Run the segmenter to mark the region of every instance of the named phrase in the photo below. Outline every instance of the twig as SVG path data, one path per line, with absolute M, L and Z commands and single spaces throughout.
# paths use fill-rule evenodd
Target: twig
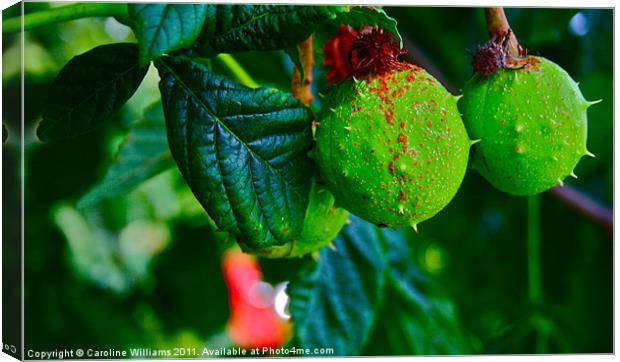
M 577 212 L 600 225 L 607 231 L 609 236 L 613 236 L 613 210 L 602 205 L 590 197 L 571 186 L 566 185 L 563 187 L 556 187 L 550 190 L 549 194 L 563 202 Z
M 312 78 L 312 72 L 315 61 L 314 62 L 313 43 L 313 36 L 311 35 L 307 39 L 301 42 L 298 46 L 302 65 L 303 65 L 304 75 L 304 81 L 301 85 L 300 78 L 300 73 L 296 66 L 294 65 L 292 81 L 292 94 L 308 107 L 314 99 L 311 88 Z
M 521 55 L 519 43 L 506 18 L 503 8 L 499 7 L 492 7 L 488 8 L 485 8 L 485 13 L 488 31 L 491 38 L 499 40 L 506 37 L 506 43 L 509 54 L 514 57 L 518 57 Z

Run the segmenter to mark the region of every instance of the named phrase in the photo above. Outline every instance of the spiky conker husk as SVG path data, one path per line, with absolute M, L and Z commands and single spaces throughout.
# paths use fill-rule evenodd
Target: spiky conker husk
M 495 187 L 505 192 L 516 195 L 531 195 L 539 193 L 562 183 L 563 179 L 571 174 L 582 156 L 586 155 L 587 123 L 586 110 L 590 104 L 584 98 L 575 82 L 561 67 L 542 57 L 528 56 L 522 60 L 523 66 L 517 69 L 499 69 L 487 77 L 475 75 L 466 85 L 459 104 L 470 137 L 481 140 L 473 146 L 472 167 L 482 174 Z
M 324 187 L 314 182 L 310 193 L 308 205 L 301 235 L 289 243 L 279 246 L 274 246 L 256 253 L 261 256 L 270 258 L 295 257 L 299 257 L 318 250 L 328 245 L 332 242 L 348 220 L 349 213 L 345 210 L 334 205 L 334 196 Z
M 374 74 L 364 79 L 348 79 L 336 85 L 326 97 L 316 134 L 316 148 L 313 155 L 317 162 L 321 176 L 335 196 L 336 204 L 373 223 L 382 226 L 412 226 L 433 216 L 448 204 L 458 189 L 466 171 L 470 142 L 456 106 L 456 99 L 434 78 L 421 68 L 410 64 L 398 63 L 392 69 Z

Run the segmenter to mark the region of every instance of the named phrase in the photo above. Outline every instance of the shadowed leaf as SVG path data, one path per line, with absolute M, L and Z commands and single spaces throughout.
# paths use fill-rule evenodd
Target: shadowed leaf
M 128 192 L 146 180 L 174 166 L 173 160 L 168 145 L 166 135 L 166 128 L 161 108 L 161 103 L 157 102 L 146 110 L 144 119 L 133 124 L 129 130 L 113 161 L 107 170 L 104 178 L 79 200 L 78 207 L 82 208 L 94 205 L 101 200 Z
M 80 135 L 93 130 L 109 117 L 117 112 L 134 93 L 142 81 L 148 70 L 148 66 L 142 67 L 138 66 L 138 52 L 136 44 L 124 43 L 119 43 L 99 46 L 71 59 L 59 73 L 50 88 L 48 102 L 43 114 L 43 119 L 37 129 L 37 135 L 42 140 L 58 139 Z
M 325 248 L 319 252 L 318 262 L 310 264 L 298 274 L 298 278 L 292 281 L 288 289 L 291 300 L 289 309 L 294 323 L 296 336 L 305 348 L 334 348 L 335 355 L 343 356 L 358 355 L 367 341 L 378 309 L 382 301 L 385 282 L 385 270 L 387 263 L 383 242 L 376 227 L 351 215 L 351 225 L 346 225 L 333 243 L 335 249 Z

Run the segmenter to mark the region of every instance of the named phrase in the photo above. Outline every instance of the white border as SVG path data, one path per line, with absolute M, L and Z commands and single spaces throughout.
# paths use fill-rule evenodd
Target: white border
M 614 8 L 614 139 L 620 139 L 620 130 L 615 127 L 617 118 L 616 114 L 616 96 L 618 92 L 618 85 L 615 81 L 616 61 L 618 57 L 618 41 L 616 37 L 618 33 L 618 24 L 615 20 L 615 1 L 591 0 L 587 1 L 573 0 L 547 0 L 543 2 L 534 0 L 505 1 L 471 1 L 445 0 L 441 2 L 441 6 L 475 7 L 488 6 L 523 7 L 595 8 Z M 455 359 L 477 361 L 481 359 L 492 361 L 498 360 L 521 361 L 534 359 L 539 360 L 552 360 L 559 359 L 571 361 L 595 361 L 615 359 L 616 355 L 571 355 L 537 356 L 511 355 L 509 356 L 477 356 L 455 357 L 381 357 L 389 361 L 406 360 L 415 358 L 415 361 L 439 361 Z M 313 1 L 287 0 L 256 0 L 252 1 L 234 1 L 249 3 L 285 3 L 306 4 L 310 3 L 333 4 L 344 4 L 377 5 L 379 1 L 366 0 L 348 1 L 324 0 L 319 2 Z M 391 0 L 380 5 L 413 6 L 439 6 L 438 2 L 407 0 Z M 619 201 L 616 191 L 618 184 L 618 176 L 615 163 L 619 158 L 620 154 L 614 141 L 614 206 Z M 616 284 L 617 278 L 617 272 L 615 262 L 618 258 L 618 252 L 614 244 L 614 302 L 618 301 Z M 619 344 L 619 338 L 615 328 L 617 320 L 616 309 L 614 304 L 614 352 Z M 24 254 L 23 233 L 25 225 L 22 221 L 22 309 L 23 311 L 23 272 Z M 24 137 L 23 120 L 22 121 L 22 156 L 21 163 L 22 181 L 24 176 L 23 137 Z M 16 2 L 9 0 L 0 0 L 3 10 Z M 0 311 L 2 310 L 2 271 L 0 267 Z M 14 361 L 14 359 L 4 353 L 0 353 L 0 361 Z M 330 358 L 331 361 L 346 361 L 352 358 Z M 299 359 L 283 358 L 278 358 L 279 361 L 299 361 Z M 232 1 L 212 0 L 211 3 L 229 3 Z M 23 46 L 22 42 L 22 88 L 23 86 Z M 1 177 L 2 171 L 0 157 L 0 191 L 2 182 Z M 160 2 L 162 1 L 144 0 L 138 2 Z M 22 351 L 23 353 L 24 335 L 22 329 Z M 614 224 L 618 221 L 614 212 Z M 2 316 L 0 312 L 0 326 L 2 325 Z M 21 195 L 23 204 L 23 182 Z M 188 2 L 171 0 L 167 2 Z M 0 247 L 0 261 L 3 251 Z M 22 313 L 22 327 L 25 318 Z M 242 361 L 242 359 L 232 359 L 232 361 Z M 0 101 L 0 115 L 2 110 L 2 105 Z M 24 109 L 22 100 L 22 118 Z M 3 213 L 0 207 L 0 218 Z M 84 0 L 86 1 L 96 2 L 96 0 Z M 2 44 L 0 37 L 0 50 Z M 22 207 L 22 220 L 24 211 Z M 616 235 L 614 229 L 614 242 Z M 0 192 L 0 202 L 2 197 Z

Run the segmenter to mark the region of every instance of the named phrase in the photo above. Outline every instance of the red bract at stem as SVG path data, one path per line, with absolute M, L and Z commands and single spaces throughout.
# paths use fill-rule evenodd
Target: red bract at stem
M 405 51 L 399 47 L 398 41 L 389 33 L 385 32 L 381 28 L 367 26 L 357 31 L 349 26 L 342 25 L 337 35 L 331 38 L 324 46 L 324 64 L 330 69 L 327 75 L 328 83 L 335 83 L 352 76 L 358 78 L 367 78 L 372 75 L 391 70 L 402 65 L 396 58 Z
M 398 56 L 404 52 L 400 47 L 398 41 L 389 33 L 384 32 L 381 28 L 376 27 L 374 28 L 366 28 L 361 31 L 359 36 L 354 41 L 352 45 L 351 54 L 352 75 L 359 78 L 366 78 L 372 74 L 381 73 L 399 66 Z

